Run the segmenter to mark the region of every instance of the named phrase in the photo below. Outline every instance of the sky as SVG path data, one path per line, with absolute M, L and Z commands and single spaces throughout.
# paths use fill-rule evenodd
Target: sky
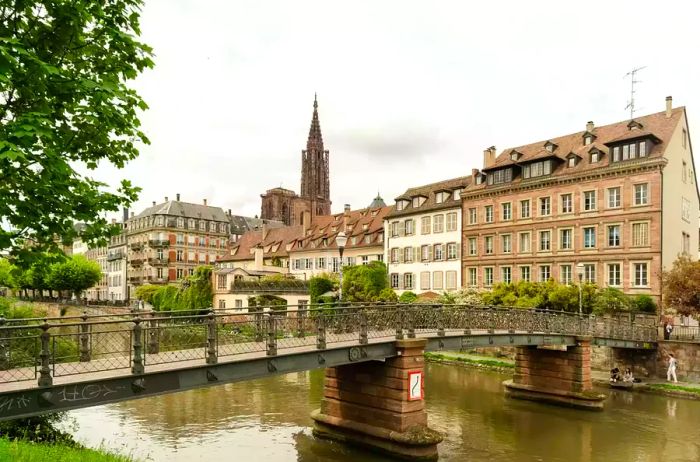
M 484 149 L 492 145 L 504 149 L 583 130 L 590 119 L 598 125 L 629 119 L 630 79 L 623 76 L 639 66 L 635 99 L 638 116 L 665 110 L 665 97 L 672 94 L 674 106 L 687 106 L 691 137 L 700 118 L 700 61 L 696 60 L 700 35 L 696 21 L 700 8 L 695 2 L 607 1 L 568 2 L 556 1 L 401 1 L 211 0 L 144 0 L 141 40 L 153 47 L 155 66 L 132 83 L 151 108 L 140 117 L 151 144 L 142 147 L 140 157 L 120 171 L 104 164 L 90 175 L 111 185 L 126 177 L 143 189 L 134 212 L 180 193 L 183 201 L 199 203 L 203 200 L 239 215 L 260 215 L 260 193 L 279 185 L 300 192 L 301 150 L 305 148 L 316 91 L 325 146 L 330 152 L 332 212 L 339 212 L 347 202 L 354 209 L 366 207 L 378 191 L 388 204 L 407 188 L 470 174 L 472 169 L 482 167 Z

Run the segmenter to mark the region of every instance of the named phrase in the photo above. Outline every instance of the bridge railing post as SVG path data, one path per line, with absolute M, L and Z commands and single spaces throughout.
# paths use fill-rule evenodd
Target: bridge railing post
M 51 352 L 50 343 L 51 335 L 49 332 L 50 326 L 46 320 L 44 322 L 40 327 L 42 331 L 40 335 L 40 364 L 38 384 L 41 387 L 46 387 L 51 386 L 53 382 L 51 374 L 51 368 L 50 364 Z
M 132 319 L 134 323 L 131 334 L 132 336 L 132 374 L 143 374 L 145 369 L 144 367 L 143 346 L 142 338 L 143 336 L 143 328 L 141 325 L 141 318 L 137 316 Z
M 436 317 L 437 330 L 437 334 L 440 338 L 445 336 L 445 311 L 443 305 L 434 305 L 434 313 Z
M 296 314 L 297 318 L 297 332 L 296 336 L 299 338 L 305 338 L 305 321 L 307 313 L 307 309 L 305 305 L 298 305 Z
M 359 335 L 359 344 L 368 344 L 368 324 L 367 315 L 365 309 L 361 309 L 359 313 L 359 320 L 360 324 Z
M 263 319 L 264 313 L 262 308 L 255 311 L 254 315 L 255 325 L 255 342 L 262 342 L 264 339 L 264 333 Z
M 322 350 L 326 350 L 326 321 L 324 313 L 320 313 L 316 318 L 317 328 L 317 349 Z
M 218 335 L 216 320 L 213 309 L 211 309 L 208 314 L 206 322 L 207 336 L 206 364 L 216 364 L 218 361 Z
M 147 332 L 147 354 L 155 354 L 159 353 L 159 342 L 160 334 L 158 326 L 158 321 L 155 319 L 156 317 L 155 311 L 150 311 Z
M 395 339 L 400 340 L 404 338 L 404 312 L 405 312 L 403 308 L 397 305 L 395 313 L 396 330 Z
M 417 321 L 418 314 L 417 310 L 414 305 L 414 307 L 405 309 L 405 314 L 404 318 L 406 322 L 406 326 L 408 331 L 407 338 L 415 338 L 416 336 L 415 332 Z
M 270 356 L 277 356 L 277 346 L 276 317 L 272 314 L 267 317 L 267 355 Z
M 91 360 L 90 349 L 90 326 L 88 323 L 88 318 L 87 311 L 84 311 L 81 317 L 80 331 L 79 340 L 79 362 L 88 362 Z
M 9 336 L 3 328 L 7 322 L 5 318 L 0 316 L 0 370 L 6 370 L 10 369 L 11 358 L 10 353 L 10 347 Z

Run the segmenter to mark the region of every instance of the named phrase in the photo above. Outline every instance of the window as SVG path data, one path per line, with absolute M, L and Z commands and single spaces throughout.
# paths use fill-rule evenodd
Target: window
M 446 289 L 449 290 L 453 289 L 452 290 L 457 288 L 457 271 L 452 270 L 450 271 L 446 271 Z
M 512 216 L 511 207 L 511 203 L 503 203 L 502 206 L 502 220 L 507 221 L 507 220 L 511 220 Z
M 176 244 L 180 245 L 184 245 L 184 236 L 182 233 L 178 233 L 176 236 Z
M 621 244 L 621 225 L 610 225 L 607 227 L 608 247 L 619 247 Z
M 455 189 L 452 194 L 453 201 L 454 200 L 459 200 L 461 195 L 462 190 L 460 189 Z
M 399 236 L 399 232 L 398 230 L 399 226 L 399 222 L 397 221 L 395 221 L 390 224 L 390 228 L 391 236 L 393 237 L 397 237 Z
M 547 216 L 551 214 L 551 201 L 549 197 L 542 197 L 544 198 L 540 198 L 540 216 Z
M 682 252 L 686 254 L 689 254 L 690 250 L 690 235 L 684 232 L 682 232 Z
M 632 223 L 632 246 L 649 246 L 649 222 L 642 222 L 640 223 Z
M 189 219 L 188 222 L 188 229 L 194 229 L 195 227 L 195 220 L 193 219 Z
M 399 253 L 400 249 L 396 248 L 392 248 L 390 251 L 390 259 L 391 263 L 399 263 Z
M 224 274 L 219 274 L 221 275 L 217 275 L 217 289 L 226 289 L 227 276 Z
M 571 284 L 573 279 L 572 276 L 572 265 L 568 264 L 563 264 L 565 265 L 560 265 L 560 279 L 561 283 L 566 284 Z
M 422 245 L 421 248 L 421 260 L 424 261 L 430 261 L 431 257 L 431 246 L 427 245 Z
M 590 163 L 598 163 L 600 154 L 599 151 L 595 150 L 593 150 L 590 154 Z
M 435 244 L 434 247 L 434 261 L 442 261 L 443 259 L 443 244 Z
M 512 235 L 508 234 L 507 235 L 503 235 L 501 236 L 502 244 L 502 249 L 503 253 L 511 253 L 511 236 Z
M 648 201 L 648 184 L 638 184 L 634 186 L 634 205 L 647 205 Z
M 551 173 L 551 163 L 549 159 L 544 161 L 534 162 L 528 165 L 523 166 L 522 174 L 525 179 L 533 177 L 537 177 L 547 175 Z
M 368 265 L 369 263 L 369 256 L 367 255 L 362 255 L 361 257 L 361 261 L 362 265 Z
M 540 231 L 539 234 L 539 250 L 542 251 L 547 251 L 551 250 L 551 232 L 547 230 L 548 231 Z
M 412 235 L 415 233 L 415 229 L 414 220 L 412 219 L 409 219 L 405 220 L 405 235 Z
M 639 287 L 648 287 L 648 263 L 634 263 L 634 286 Z
M 199 230 L 204 231 L 206 230 L 206 221 L 202 220 L 200 220 L 199 223 Z
M 687 176 L 688 178 L 687 171 L 687 165 L 685 161 L 683 159 L 682 164 L 682 179 L 683 183 L 687 183 Z
M 639 152 L 638 156 L 641 157 L 646 157 L 646 141 L 641 141 L 639 144 Z
M 477 241 L 476 237 L 472 237 L 468 238 L 468 254 L 474 256 L 472 255 L 477 255 Z
M 457 244 L 455 243 L 448 243 L 446 247 L 447 253 L 447 259 L 449 260 L 453 260 L 457 258 Z
M 469 224 L 476 224 L 477 222 L 477 212 L 476 208 L 469 208 Z
M 691 211 L 690 201 L 684 197 L 682 197 L 681 217 L 683 221 L 690 223 L 690 214 L 691 216 L 690 209 Z
M 622 146 L 622 160 L 628 160 L 629 158 L 629 145 L 626 145 Z
M 591 211 L 596 209 L 596 191 L 585 191 L 584 194 L 584 211 Z
M 319 257 L 318 259 L 317 257 L 316 267 L 317 269 L 324 270 L 326 269 L 326 258 L 324 257 Z
M 595 233 L 595 227 L 583 227 L 584 241 L 584 248 L 588 249 L 591 248 L 595 248 L 596 244 Z
M 443 272 L 441 271 L 437 271 L 433 272 L 433 289 L 443 289 Z
M 341 265 L 341 263 L 338 257 L 333 257 L 331 260 L 331 272 L 336 273 L 338 273 Z
M 405 273 L 404 276 L 404 289 L 413 289 L 413 273 Z
M 393 289 L 397 289 L 399 286 L 399 274 L 397 273 L 392 273 L 390 276 L 391 286 Z
M 548 265 L 541 265 L 539 268 L 539 282 L 545 282 L 549 280 L 551 276 L 551 267 Z
M 573 211 L 573 201 L 571 192 L 566 194 L 561 195 L 561 213 L 572 213 Z
M 584 276 L 583 278 L 584 282 L 594 284 L 596 281 L 596 268 L 594 264 L 584 264 Z
M 243 306 L 243 300 L 237 299 L 239 300 L 235 300 L 235 308 L 242 308 Z
M 590 145 L 592 142 L 592 136 L 590 135 L 586 135 L 584 138 L 584 145 Z
M 484 286 L 492 286 L 493 284 L 493 268 L 491 267 L 485 267 L 484 270 Z
M 484 242 L 485 254 L 489 255 L 493 254 L 494 251 L 493 246 L 493 236 L 487 236 L 484 238 Z
M 176 253 L 176 261 L 178 262 L 182 262 L 184 258 L 183 255 L 184 255 L 182 250 L 177 250 Z
M 452 231 L 456 231 L 458 226 L 457 221 L 457 214 L 456 212 L 446 213 L 446 229 L 448 232 Z
M 489 223 L 493 222 L 493 206 L 489 205 L 490 206 L 485 206 L 485 222 Z
M 177 220 L 177 227 L 179 228 L 183 228 L 184 226 L 184 218 L 180 217 L 178 217 Z
M 396 202 L 396 210 L 400 211 L 405 209 L 408 205 L 410 202 L 407 200 L 400 200 Z
M 438 203 L 442 203 L 449 199 L 451 195 L 449 192 L 442 191 L 435 194 L 435 202 Z
M 412 206 L 415 208 L 419 207 L 426 201 L 426 197 L 422 196 L 417 196 L 412 198 Z
M 621 286 L 621 265 L 618 263 L 611 263 L 607 265 L 608 273 L 607 277 L 609 286 Z
M 404 255 L 404 262 L 407 263 L 412 263 L 414 258 L 414 248 L 412 247 L 406 247 L 403 249 Z
M 469 287 L 473 287 L 477 286 L 477 269 L 472 267 L 473 268 L 468 268 L 468 279 L 467 279 Z
M 522 253 L 526 253 L 531 251 L 531 237 L 530 232 L 523 232 L 518 236 L 520 236 L 519 243 L 519 251 Z
M 560 229 L 560 241 L 559 250 L 571 250 L 573 247 L 573 229 Z
M 433 232 L 435 233 L 439 233 L 443 232 L 444 228 L 444 215 L 435 215 L 433 218 Z
M 523 281 L 530 281 L 531 279 L 531 274 L 530 267 L 528 266 L 521 266 L 520 269 L 520 279 Z
M 210 232 L 216 232 L 216 223 L 212 221 L 213 222 L 210 222 L 209 228 Z
M 528 199 L 520 201 L 520 214 L 521 218 L 529 218 L 530 216 L 530 200 Z
M 487 174 L 487 185 L 506 183 L 504 182 L 510 182 L 512 179 L 512 168 L 507 168 L 505 169 L 497 170 L 493 172 Z
M 616 162 L 620 160 L 620 148 L 621 147 L 617 146 L 613 148 L 613 161 Z
M 423 290 L 429 290 L 430 288 L 430 273 L 429 271 L 425 271 L 420 273 L 420 289 Z
M 182 279 L 184 276 L 184 270 L 181 268 L 177 268 L 176 271 L 176 278 L 178 279 Z
M 607 188 L 608 198 L 608 208 L 619 208 L 621 205 L 621 188 L 619 187 Z
M 421 233 L 424 234 L 430 234 L 431 230 L 431 216 L 421 217 Z
M 511 267 L 502 267 L 501 270 L 501 282 L 508 284 L 510 284 L 512 281 Z

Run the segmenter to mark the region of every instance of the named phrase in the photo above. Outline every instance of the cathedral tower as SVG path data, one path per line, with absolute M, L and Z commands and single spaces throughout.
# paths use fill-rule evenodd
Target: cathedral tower
M 329 151 L 324 149 L 323 141 L 318 114 L 318 102 L 315 94 L 313 112 L 306 149 L 302 151 L 301 188 L 301 197 L 310 201 L 311 216 L 322 215 L 330 215 L 331 209 L 329 178 Z

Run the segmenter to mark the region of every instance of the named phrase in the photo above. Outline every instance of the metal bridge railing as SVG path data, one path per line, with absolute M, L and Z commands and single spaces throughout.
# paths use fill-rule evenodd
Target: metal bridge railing
M 54 377 L 118 370 L 140 374 L 154 366 L 171 364 L 176 368 L 234 360 L 253 354 L 272 356 L 299 351 L 323 350 L 337 346 L 363 345 L 377 341 L 419 337 L 435 337 L 515 332 L 589 336 L 610 339 L 653 342 L 657 340 L 657 326 L 635 323 L 628 319 L 602 318 L 559 312 L 483 306 L 449 305 L 380 305 L 355 304 L 341 307 L 315 306 L 260 307 L 254 312 L 209 309 L 189 312 L 127 312 L 119 314 L 70 316 L 54 318 L 0 320 L 0 383 L 37 380 L 40 386 L 52 385 Z

